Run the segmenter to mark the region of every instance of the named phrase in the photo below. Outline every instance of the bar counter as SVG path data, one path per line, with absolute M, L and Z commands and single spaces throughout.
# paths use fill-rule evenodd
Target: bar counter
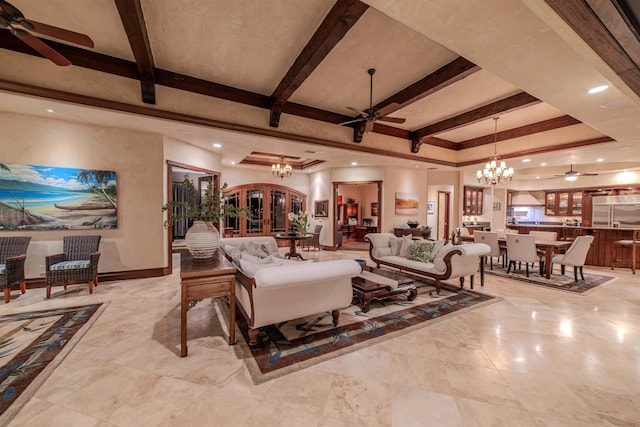
M 521 234 L 527 234 L 531 231 L 535 230 L 546 231 L 557 231 L 559 240 L 565 239 L 569 233 L 581 232 L 587 235 L 593 235 L 594 239 L 593 244 L 587 256 L 585 263 L 586 265 L 610 267 L 612 258 L 612 242 L 619 240 L 631 240 L 636 229 L 624 228 L 598 227 L 554 226 L 536 225 L 521 225 L 507 224 L 504 228 L 516 229 Z M 625 258 L 631 258 L 631 250 L 624 254 Z

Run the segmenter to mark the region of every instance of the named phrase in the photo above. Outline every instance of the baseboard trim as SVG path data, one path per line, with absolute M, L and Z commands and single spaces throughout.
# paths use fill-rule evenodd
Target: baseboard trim
M 157 277 L 165 276 L 171 274 L 169 267 L 163 267 L 159 268 L 132 270 L 113 272 L 99 273 L 98 278 L 98 283 L 105 282 L 127 280 Z M 40 277 L 38 278 L 30 278 L 26 280 L 26 284 L 27 288 L 42 288 L 46 286 L 45 277 Z M 16 285 L 12 289 L 18 290 L 20 286 Z

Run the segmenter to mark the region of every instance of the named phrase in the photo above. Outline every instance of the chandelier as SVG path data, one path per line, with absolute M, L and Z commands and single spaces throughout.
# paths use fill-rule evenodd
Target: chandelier
M 507 168 L 506 164 L 503 160 L 498 163 L 499 157 L 497 154 L 497 123 L 499 116 L 493 119 L 495 123 L 494 136 L 494 153 L 490 160 L 490 162 L 486 164 L 484 170 L 478 170 L 476 176 L 479 183 L 484 183 L 494 186 L 497 184 L 507 184 L 511 182 L 514 172 L 513 168 Z
M 292 173 L 292 166 L 285 162 L 283 155 L 280 158 L 280 163 L 272 164 L 272 173 L 273 175 L 282 179 L 286 176 L 286 177 L 290 177 Z

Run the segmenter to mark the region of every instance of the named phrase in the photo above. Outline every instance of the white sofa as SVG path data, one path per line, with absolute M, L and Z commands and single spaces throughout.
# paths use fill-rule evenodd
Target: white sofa
M 356 276 L 362 271 L 360 266 L 355 260 L 339 260 L 319 262 L 284 260 L 277 255 L 278 248 L 275 239 L 269 236 L 253 237 L 223 238 L 220 242 L 220 247 L 238 268 L 236 276 L 236 301 L 249 326 L 250 345 L 256 345 L 258 336 L 258 328 L 284 321 L 328 311 L 332 311 L 334 326 L 338 324 L 339 310 L 350 305 L 353 297 L 351 277 Z M 268 252 L 269 256 L 261 258 L 257 263 L 248 253 L 252 251 L 259 250 Z
M 490 252 L 490 247 L 483 243 L 472 243 L 460 245 L 453 245 L 444 241 L 432 241 L 434 246 L 430 259 L 426 262 L 409 259 L 406 252 L 407 245 L 412 245 L 416 243 L 410 236 L 397 237 L 391 233 L 368 233 L 364 239 L 370 242 L 369 254 L 371 259 L 375 262 L 377 266 L 384 265 L 434 279 L 438 294 L 443 280 L 455 278 L 460 278 L 460 288 L 464 286 L 464 276 L 470 276 L 470 286 L 473 290 L 475 273 L 480 269 L 481 286 L 484 286 L 484 263 L 479 261 Z

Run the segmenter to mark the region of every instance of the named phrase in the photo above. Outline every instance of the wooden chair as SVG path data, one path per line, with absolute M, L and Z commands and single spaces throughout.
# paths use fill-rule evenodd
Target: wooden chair
M 9 237 L 0 237 L 0 287 L 4 292 L 4 302 L 9 304 L 12 285 L 19 284 L 22 295 L 26 292 L 26 286 L 24 268 L 26 258 L 26 254 L 31 237 L 15 236 Z
M 322 225 L 316 225 L 313 232 L 311 232 L 312 236 L 310 239 L 304 240 L 302 242 L 303 247 L 306 246 L 307 250 L 308 252 L 310 248 L 312 246 L 313 246 L 315 251 L 315 248 L 320 249 L 320 245 L 319 241 L 320 233 L 323 227 Z
M 561 274 L 565 275 L 565 265 L 574 266 L 574 281 L 578 281 L 577 272 L 579 268 L 581 278 L 584 282 L 583 268 L 588 252 L 592 244 L 594 237 L 590 235 L 583 236 L 578 236 L 564 254 L 555 255 L 552 259 L 552 263 L 561 263 Z
M 98 251 L 101 236 L 97 235 L 83 235 L 79 236 L 63 236 L 63 253 L 49 256 L 46 257 L 46 298 L 50 298 L 51 294 L 51 287 L 56 284 L 62 284 L 66 290 L 69 281 L 79 281 L 88 283 L 90 295 L 93 291 L 93 287 L 98 285 L 98 265 L 100 254 Z
M 579 236 L 584 235 L 584 231 L 582 227 L 578 227 L 566 226 L 562 228 L 562 234 L 560 238 L 562 240 L 574 240 Z
M 613 270 L 617 262 L 624 261 L 618 258 L 619 249 L 624 249 L 631 249 L 631 265 L 632 273 L 635 274 L 636 272 L 636 268 L 640 268 L 640 262 L 637 258 L 640 253 L 640 230 L 634 230 L 632 236 L 632 240 L 620 240 L 612 242 L 612 258 L 611 269 Z

